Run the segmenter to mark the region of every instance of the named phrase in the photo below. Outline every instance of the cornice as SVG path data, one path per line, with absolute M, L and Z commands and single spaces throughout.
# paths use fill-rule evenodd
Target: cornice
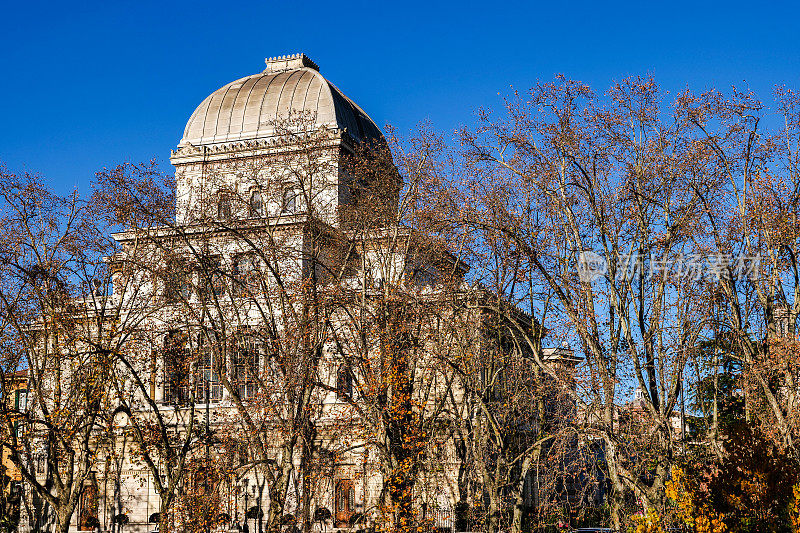
M 190 143 L 179 145 L 176 150 L 171 150 L 170 161 L 174 166 L 195 163 L 201 163 L 236 158 L 276 155 L 277 154 L 303 150 L 305 147 L 301 142 L 295 143 L 286 142 L 286 134 L 246 140 L 235 141 L 196 146 Z M 358 142 L 344 130 L 330 128 L 328 138 L 321 140 L 318 146 L 313 147 L 314 149 L 344 147 L 351 152 Z

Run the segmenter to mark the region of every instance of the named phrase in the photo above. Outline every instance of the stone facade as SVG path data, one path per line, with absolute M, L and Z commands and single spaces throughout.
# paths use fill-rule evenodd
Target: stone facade
M 347 316 L 326 315 L 326 338 L 314 340 L 319 349 L 314 379 L 320 380 L 306 404 L 313 410 L 315 455 L 304 456 L 295 442 L 286 468 L 286 420 L 294 420 L 279 407 L 249 408 L 287 393 L 288 371 L 270 366 L 279 364 L 269 344 L 273 335 L 302 348 L 303 336 L 320 329 L 317 322 L 288 334 L 298 306 L 287 302 L 331 284 L 330 279 L 364 293 L 382 290 L 384 283 L 412 284 L 420 301 L 433 302 L 445 268 L 460 279 L 464 271 L 447 255 L 420 257 L 409 230 L 386 224 L 355 240 L 342 215 L 359 200 L 376 194 L 395 199 L 398 192 L 369 190 L 386 184 L 356 183 L 343 162 L 364 146 L 383 147 L 385 139 L 367 114 L 320 74 L 317 65 L 303 54 L 268 59 L 265 71 L 230 83 L 210 94 L 192 114 L 171 160 L 176 174 L 175 219 L 171 226 L 148 227 L 114 234 L 121 251 L 109 261 L 114 265 L 114 294 L 110 296 L 120 310 L 119 330 L 132 330 L 130 373 L 139 379 L 119 401 L 127 407 L 115 411 L 114 433 L 101 449 L 74 517 L 73 530 L 116 529 L 120 519 L 126 532 L 143 533 L 156 530 L 161 500 L 152 474 L 130 436 L 133 427 L 159 417 L 179 441 L 193 442 L 190 457 L 226 468 L 226 478 L 216 478 L 214 495 L 201 491 L 199 469 L 180 483 L 187 492 L 195 482 L 204 498 L 216 498 L 224 518 L 217 529 L 246 524 L 255 532 L 258 511 L 270 509 L 270 492 L 276 490 L 265 470 L 285 467 L 285 510 L 295 514 L 305 493 L 311 495 L 311 509 L 328 509 L 332 517 L 315 521 L 315 528 L 347 527 L 354 514 L 368 520 L 379 506 L 385 483 L 377 448 L 368 442 L 378 439 L 360 413 L 347 341 Z M 432 467 L 421 475 L 415 496 L 436 527 L 452 528 L 459 462 L 452 442 L 444 438 L 428 451 Z M 274 431 L 276 443 L 255 460 L 252 427 L 267 435 Z M 459 335 L 480 350 L 480 317 Z M 461 392 L 452 381 L 433 387 L 432 398 L 452 392 L 456 402 Z M 249 425 L 236 422 L 243 412 L 262 417 Z M 192 364 L 183 369 L 175 353 L 192 354 Z M 257 269 L 261 274 L 252 288 L 250 274 Z M 422 373 L 442 371 L 431 363 Z M 188 436 L 189 426 L 205 438 Z M 297 479 L 298 472 L 310 472 L 305 480 Z M 312 473 L 305 460 L 317 464 Z M 361 347 L 368 355 L 375 347 Z

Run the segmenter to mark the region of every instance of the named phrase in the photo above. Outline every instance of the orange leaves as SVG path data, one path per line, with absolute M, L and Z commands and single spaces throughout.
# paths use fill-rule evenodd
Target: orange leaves
M 673 511 L 680 521 L 696 533 L 725 533 L 727 527 L 723 521 L 723 514 L 715 512 L 706 504 L 699 501 L 695 493 L 696 489 L 692 481 L 688 479 L 683 469 L 675 466 L 672 470 L 672 478 L 665 485 L 665 496 L 673 502 L 674 507 Z
M 793 497 L 790 504 L 789 511 L 789 516 L 792 533 L 796 533 L 800 532 L 800 482 L 793 487 Z
M 664 529 L 662 525 L 661 519 L 654 509 L 648 509 L 646 513 L 639 512 L 631 517 L 633 524 L 633 533 L 664 533 Z

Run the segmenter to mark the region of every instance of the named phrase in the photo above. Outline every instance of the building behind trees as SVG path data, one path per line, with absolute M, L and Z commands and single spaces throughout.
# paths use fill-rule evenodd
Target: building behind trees
M 559 500 L 539 482 L 540 464 L 549 452 L 567 458 L 575 440 L 561 433 L 575 418 L 575 400 L 562 390 L 577 360 L 568 348 L 542 350 L 543 328 L 531 317 L 495 293 L 467 282 L 468 265 L 419 221 L 426 209 L 422 189 L 429 170 L 391 153 L 387 139 L 364 111 L 321 75 L 316 64 L 303 54 L 268 59 L 266 71 L 237 80 L 213 92 L 192 114 L 171 161 L 175 168 L 174 184 L 162 183 L 154 167 L 127 165 L 101 173 L 85 217 L 113 230 L 90 246 L 77 238 L 64 264 L 83 265 L 67 275 L 55 270 L 20 282 L 30 288 L 30 318 L 17 332 L 28 344 L 19 364 L 31 366 L 31 404 L 25 424 L 28 446 L 14 441 L 30 500 L 39 502 L 23 518 L 22 529 L 141 531 L 208 531 L 247 525 L 250 531 L 273 531 L 294 525 L 304 528 L 469 529 L 516 522 L 536 504 Z M 545 358 L 560 371 L 557 377 L 538 372 L 533 360 Z

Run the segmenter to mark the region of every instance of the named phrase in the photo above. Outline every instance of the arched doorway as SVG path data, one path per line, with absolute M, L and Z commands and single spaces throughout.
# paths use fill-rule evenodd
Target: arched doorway
M 338 528 L 349 526 L 349 522 L 355 512 L 355 493 L 353 480 L 349 479 L 341 479 L 336 482 L 335 489 L 335 521 L 334 526 Z
M 94 475 L 92 475 L 89 482 L 83 486 L 79 502 L 78 530 L 85 531 L 91 531 L 100 525 L 98 517 L 98 487 Z

